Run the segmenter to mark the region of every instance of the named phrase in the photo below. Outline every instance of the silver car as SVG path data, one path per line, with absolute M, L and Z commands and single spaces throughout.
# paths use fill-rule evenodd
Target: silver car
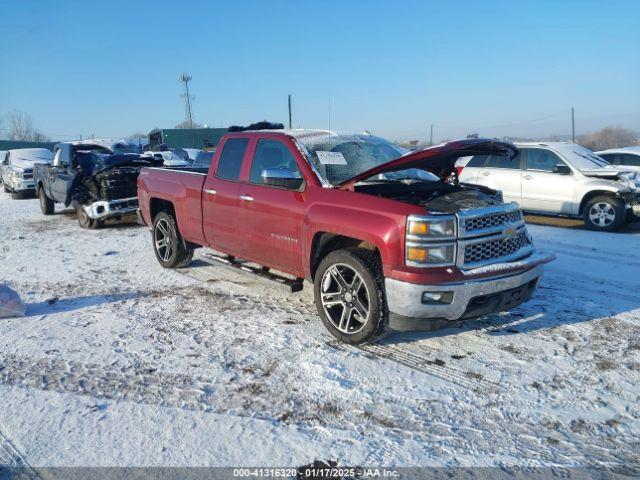
M 49 150 L 44 148 L 27 148 L 25 149 L 16 149 L 7 151 L 1 161 L 0 166 L 0 176 L 5 192 L 11 193 L 13 198 L 17 198 L 27 195 L 33 195 L 35 192 L 35 186 L 33 176 L 33 167 L 35 163 L 51 163 L 54 154 Z
M 630 170 L 636 172 L 640 172 L 640 146 L 631 146 L 633 147 L 614 148 L 598 152 L 595 153 L 602 158 L 603 158 L 613 165 L 626 170 Z
M 640 185 L 633 179 L 625 176 L 625 171 L 612 165 L 589 150 L 574 143 L 560 142 L 542 143 L 515 143 L 521 152 L 512 161 L 505 156 L 477 155 L 457 162 L 460 181 L 502 190 L 505 202 L 515 201 L 526 211 L 538 213 L 583 218 L 588 227 L 595 230 L 610 231 L 617 230 L 629 220 L 637 220 L 640 215 Z

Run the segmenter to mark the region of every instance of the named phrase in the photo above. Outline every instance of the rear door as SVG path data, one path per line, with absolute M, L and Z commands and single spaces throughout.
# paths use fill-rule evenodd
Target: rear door
M 269 168 L 281 168 L 302 175 L 298 162 L 299 156 L 290 143 L 276 137 L 260 137 L 255 147 L 250 166 L 247 170 L 245 180 L 240 186 L 240 195 L 242 211 L 238 229 L 244 258 L 297 276 L 303 276 L 302 261 L 302 249 L 301 232 L 306 206 L 305 184 L 295 190 L 267 185 L 262 180 L 262 171 Z
M 250 139 L 246 137 L 230 137 L 225 140 L 223 144 L 218 150 L 221 154 L 212 163 L 203 187 L 202 198 L 203 232 L 209 246 L 215 249 L 234 256 L 240 256 L 238 226 L 241 214 L 239 193 L 241 168 L 249 145 Z
M 520 151 L 524 152 L 525 167 L 522 173 L 522 209 L 527 210 L 548 213 L 553 213 L 576 214 L 579 207 L 573 203 L 573 194 L 575 187 L 575 176 L 571 174 L 555 173 L 559 165 L 567 166 L 566 162 L 557 154 L 551 150 L 543 148 L 527 148 Z
M 483 167 L 480 172 L 477 183 L 494 189 L 502 191 L 505 202 L 516 202 L 520 204 L 522 200 L 522 186 L 521 153 L 512 159 L 505 155 L 489 155 Z

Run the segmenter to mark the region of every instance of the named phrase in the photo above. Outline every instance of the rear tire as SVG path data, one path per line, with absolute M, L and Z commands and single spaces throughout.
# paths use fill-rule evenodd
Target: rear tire
M 606 232 L 616 231 L 624 225 L 626 218 L 624 204 L 620 199 L 607 195 L 601 195 L 590 199 L 585 206 L 583 213 L 583 218 L 586 225 L 589 229 L 597 231 L 608 231 Z
M 24 194 L 19 192 L 11 192 L 11 198 L 14 199 L 22 199 L 24 198 Z
M 314 294 L 316 306 L 323 323 L 327 329 L 334 337 L 343 342 L 356 345 L 373 341 L 385 335 L 388 329 L 388 313 L 381 262 L 377 254 L 367 250 L 354 248 L 332 251 L 320 263 L 314 277 Z
M 46 196 L 43 188 L 38 188 L 38 196 L 41 210 L 44 215 L 50 215 L 54 213 L 54 202 Z
M 174 218 L 170 213 L 163 211 L 158 214 L 154 219 L 152 233 L 152 239 L 154 251 L 158 262 L 165 268 L 181 268 L 187 266 L 192 260 L 194 253 L 194 249 L 188 247 L 180 233 Z
M 82 206 L 78 205 L 76 208 L 76 214 L 80 227 L 86 229 L 96 229 L 102 227 L 102 222 L 99 220 L 90 218 Z
M 3 183 L 3 189 L 5 193 L 11 193 L 10 189 Z

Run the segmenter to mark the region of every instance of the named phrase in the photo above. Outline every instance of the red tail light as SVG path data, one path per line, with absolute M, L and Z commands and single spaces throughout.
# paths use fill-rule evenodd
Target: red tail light
M 463 172 L 464 167 L 460 166 L 457 166 L 455 167 L 457 172 L 458 177 L 460 177 L 462 170 Z

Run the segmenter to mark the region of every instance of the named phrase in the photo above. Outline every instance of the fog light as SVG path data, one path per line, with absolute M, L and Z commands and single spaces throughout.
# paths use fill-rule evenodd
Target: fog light
M 453 299 L 453 292 L 449 291 L 445 291 L 443 292 L 423 292 L 422 297 L 422 304 L 451 304 Z

